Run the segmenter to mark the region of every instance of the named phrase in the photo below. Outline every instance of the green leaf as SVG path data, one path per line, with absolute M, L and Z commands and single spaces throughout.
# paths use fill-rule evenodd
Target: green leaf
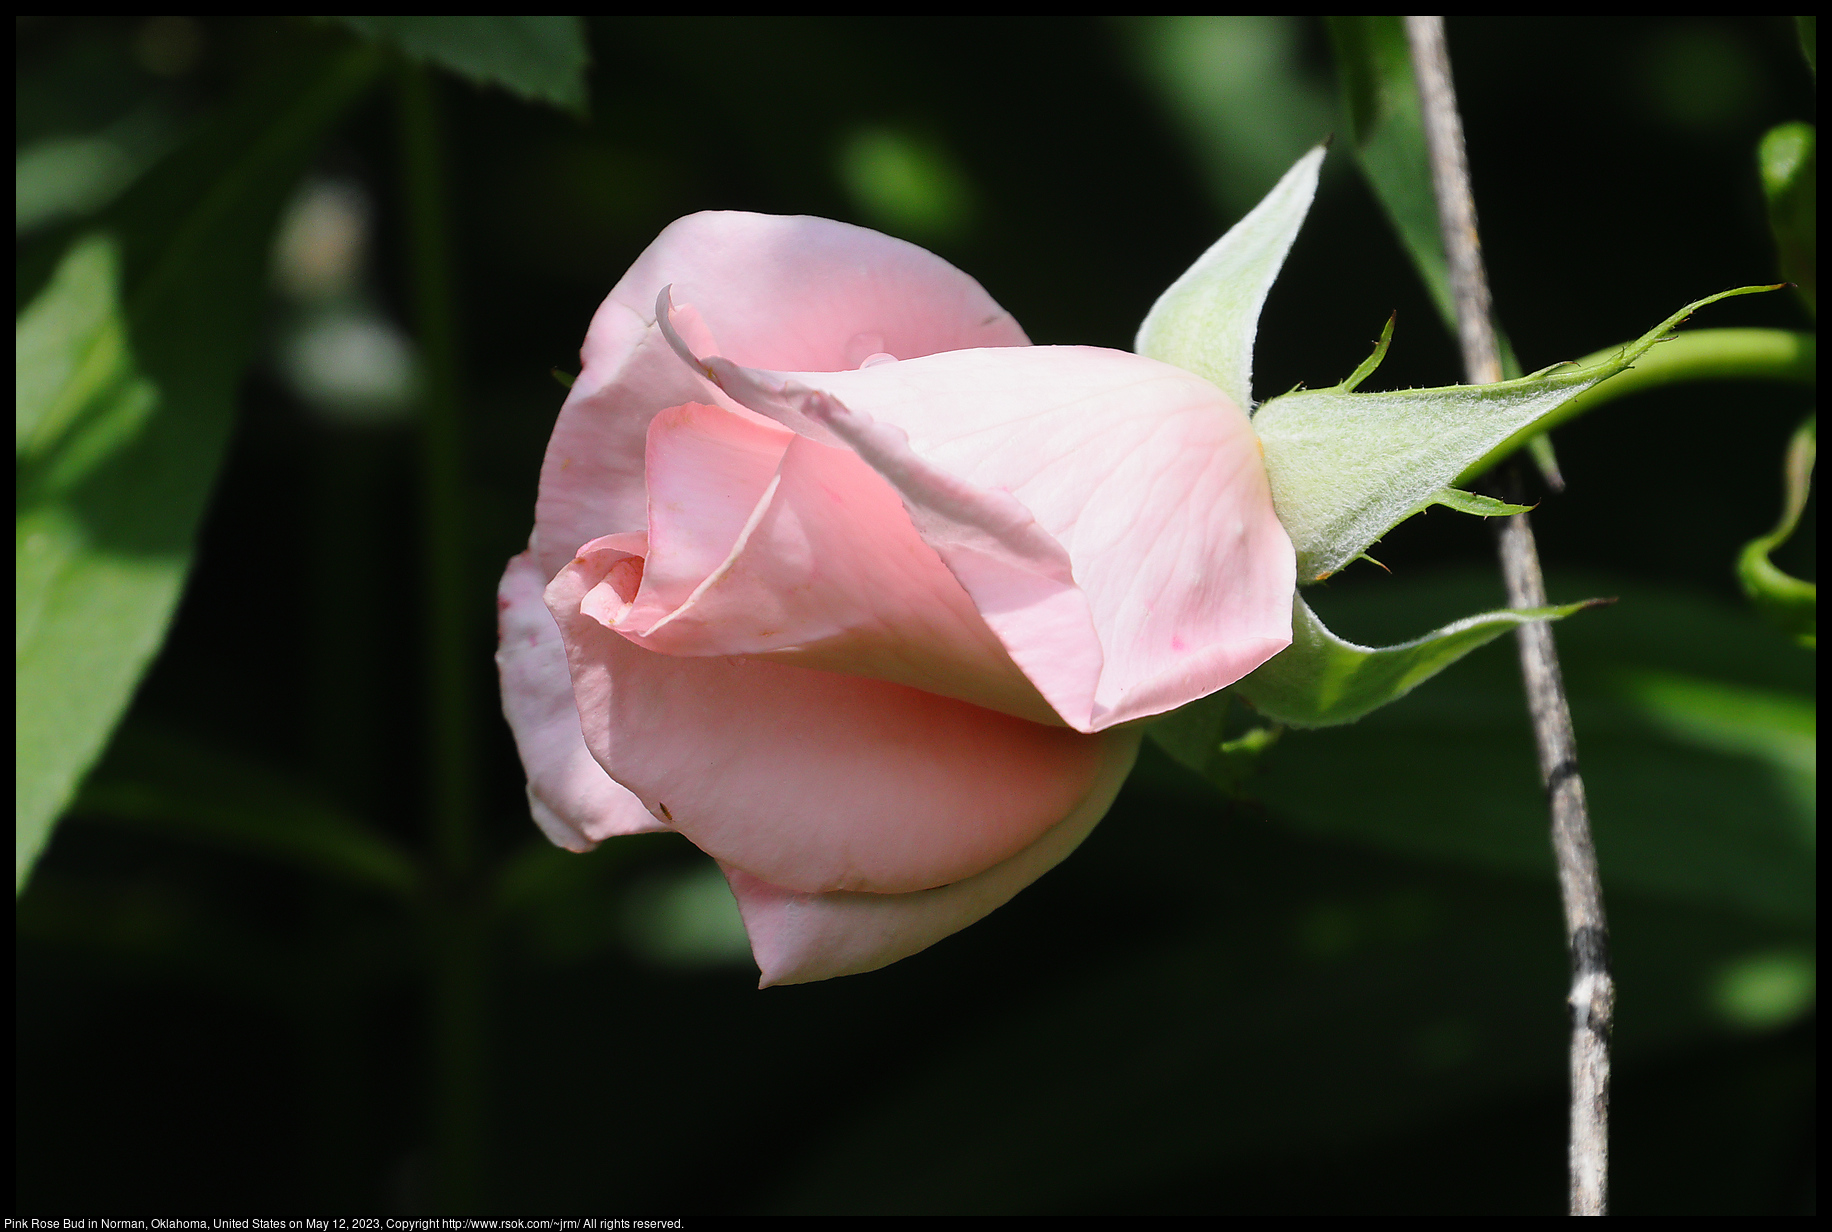
M 1747 543 L 1741 553 L 1737 565 L 1738 578 L 1746 594 L 1770 623 L 1812 648 L 1816 646 L 1816 584 L 1789 576 L 1774 566 L 1769 554 L 1793 534 L 1808 499 L 1816 457 L 1816 415 L 1808 417 L 1791 439 L 1784 461 L 1784 491 L 1782 515 L 1772 531 Z
M 87 444 L 81 455 L 108 451 L 122 434 L 130 435 L 146 414 L 148 398 L 157 398 L 136 371 L 128 346 L 119 293 L 120 245 L 110 236 L 96 233 L 72 245 L 42 292 L 19 318 L 16 327 L 16 455 L 25 465 L 41 461 L 83 419 Z M 96 431 L 96 419 L 112 425 L 112 430 Z M 65 469 L 84 470 L 81 457 Z
M 500 86 L 527 101 L 549 104 L 581 116 L 586 112 L 588 99 L 586 74 L 591 59 L 583 21 L 579 16 L 362 16 L 338 18 L 369 39 L 392 45 L 411 58 L 436 65 L 478 84 Z
M 1797 16 L 1795 19 L 1797 32 L 1803 55 L 1811 72 L 1816 75 L 1816 16 Z
M 1779 126 L 1766 133 L 1758 147 L 1758 165 L 1766 197 L 1770 224 L 1777 248 L 1780 275 L 1794 284 L 1810 312 L 1816 313 L 1816 128 L 1811 124 L 1796 122 Z
M 1531 609 L 1492 611 L 1453 622 L 1412 641 L 1378 649 L 1349 642 L 1330 632 L 1300 596 L 1294 596 L 1292 645 L 1233 686 L 1233 691 L 1265 716 L 1293 727 L 1320 727 L 1350 723 L 1404 695 L 1472 651 L 1517 626 L 1537 620 L 1557 620 L 1597 604 L 1593 601 Z
M 1816 910 L 1813 658 L 1748 611 L 1701 597 L 1655 590 L 1624 579 L 1554 577 L 1552 586 L 1618 593 L 1619 602 L 1559 626 L 1558 641 L 1606 895 L 1627 891 L 1809 926 Z M 1545 803 L 1515 655 L 1499 645 L 1473 654 L 1432 684 L 1350 726 L 1286 734 L 1252 781 L 1250 792 L 1274 813 L 1308 831 L 1433 860 L 1552 880 L 1556 872 L 1547 836 Z M 1491 601 L 1500 586 L 1491 574 L 1415 581 L 1402 588 L 1374 578 L 1361 594 L 1331 593 L 1318 600 L 1331 624 L 1373 641 L 1416 627 L 1421 612 L 1453 612 Z
M 16 237 L 22 239 L 63 222 L 86 217 L 105 207 L 171 149 L 178 136 L 176 120 L 157 103 L 148 103 L 102 129 L 78 135 L 60 134 L 43 136 L 19 149 L 16 158 Z
M 394 842 L 288 778 L 226 752 L 130 723 L 122 730 L 71 808 L 72 814 L 236 852 L 398 898 L 411 899 L 419 892 L 421 877 L 412 857 Z
M 1253 345 L 1262 306 L 1314 198 L 1325 149 L 1318 147 L 1300 159 L 1265 198 L 1206 252 L 1157 299 L 1141 326 L 1134 345 L 1137 353 L 1183 368 L 1210 380 L 1243 409 L 1252 409 L 1251 382 Z
M 62 260 L 55 274 L 21 315 L 17 328 L 16 751 L 16 880 L 20 888 L 82 774 L 100 753 L 165 633 L 188 571 L 198 524 L 228 438 L 237 383 L 256 343 L 271 233 L 280 208 L 328 129 L 375 76 L 380 59 L 366 48 L 331 57 L 306 44 L 289 50 L 298 59 L 257 76 L 256 93 L 227 108 L 215 126 L 140 180 Z
M 1606 359 L 1589 367 L 1561 366 L 1498 384 L 1376 393 L 1348 393 L 1333 389 L 1294 392 L 1269 401 L 1255 416 L 1278 514 L 1297 551 L 1299 584 L 1321 581 L 1353 560 L 1393 526 L 1436 498 L 1460 473 L 1509 438 L 1536 428 L 1569 400 L 1628 367 L 1697 308 L 1724 298 L 1772 288 L 1739 288 L 1691 304 Z

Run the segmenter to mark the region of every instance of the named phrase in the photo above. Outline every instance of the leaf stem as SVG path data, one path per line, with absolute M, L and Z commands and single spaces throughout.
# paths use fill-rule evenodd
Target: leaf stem
M 1607 1213 L 1608 1115 L 1610 1040 L 1615 996 L 1601 886 L 1569 708 L 1549 624 L 1523 624 L 1516 633 L 1542 778 L 1549 796 L 1552 834 L 1572 962 L 1570 1071 L 1569 1214 L 1600 1215 Z M 1462 133 L 1441 16 L 1407 16 L 1406 29 L 1420 95 L 1438 213 L 1447 256 L 1466 373 L 1470 383 L 1492 383 L 1502 375 Z M 1546 604 L 1544 583 L 1528 514 L 1508 516 L 1499 532 L 1499 554 L 1511 607 L 1537 607 Z
M 473 595 L 465 577 L 465 494 L 462 409 L 445 185 L 444 148 L 435 82 L 423 66 L 405 62 L 398 67 L 398 105 L 412 294 L 423 364 L 421 439 L 421 514 L 427 607 L 421 621 L 429 741 L 427 799 L 439 892 L 432 896 L 426 917 L 429 951 L 437 1197 L 452 1209 L 475 1209 L 480 1194 L 484 1119 L 484 941 L 475 880 L 477 849 L 475 728 L 470 675 Z

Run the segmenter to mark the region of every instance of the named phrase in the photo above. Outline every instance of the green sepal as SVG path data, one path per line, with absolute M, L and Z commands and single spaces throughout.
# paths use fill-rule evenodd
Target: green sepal
M 1484 517 L 1501 516 L 1530 512 L 1533 506 L 1511 504 L 1500 499 L 1449 487 L 1432 494 L 1426 505 L 1441 505 L 1463 513 Z
M 1321 727 L 1350 723 L 1376 709 L 1393 702 L 1472 651 L 1517 626 L 1534 621 L 1560 619 L 1604 601 L 1597 600 L 1522 610 L 1499 610 L 1464 618 L 1411 641 L 1380 649 L 1357 645 L 1330 632 L 1300 596 L 1294 596 L 1292 645 L 1232 687 L 1234 692 L 1267 718 L 1292 727 Z
M 1429 503 L 1463 471 L 1503 441 L 1550 418 L 1566 402 L 1626 368 L 1698 308 L 1724 298 L 1775 288 L 1747 287 L 1721 293 L 1687 306 L 1636 340 L 1592 366 L 1558 365 L 1526 377 L 1494 384 L 1356 394 L 1333 389 L 1294 392 L 1269 401 L 1254 417 L 1253 425 L 1262 442 L 1276 510 L 1296 549 L 1300 585 L 1322 580 L 1356 558 L 1390 528 Z
M 1279 726 L 1253 726 L 1230 737 L 1230 730 L 1239 726 L 1229 692 L 1225 690 L 1200 699 L 1153 720 L 1146 729 L 1150 736 L 1173 760 L 1205 778 L 1232 797 L 1240 796 L 1246 783 L 1261 766 L 1268 751 L 1276 744 L 1284 729 Z
M 1793 534 L 1806 504 L 1816 459 L 1816 415 L 1809 416 L 1791 439 L 1784 460 L 1784 494 L 1782 515 L 1772 531 L 1747 543 L 1738 557 L 1737 574 L 1745 593 L 1768 621 L 1810 648 L 1816 648 L 1816 584 L 1789 576 L 1774 566 L 1769 554 Z
M 1816 316 L 1816 130 L 1814 125 L 1796 121 L 1773 128 L 1759 142 L 1757 157 L 1781 276 L 1793 284 L 1810 312 Z
M 1387 354 L 1391 341 L 1397 316 L 1396 312 L 1389 317 L 1383 328 L 1374 350 L 1336 389 L 1342 392 L 1354 392 L 1358 386 L 1375 372 Z
M 1320 145 L 1299 160 L 1264 199 L 1211 247 L 1157 299 L 1141 325 L 1135 341 L 1135 352 L 1191 371 L 1215 384 L 1244 410 L 1252 410 L 1251 381 L 1252 350 L 1261 309 L 1314 198 L 1325 149 Z

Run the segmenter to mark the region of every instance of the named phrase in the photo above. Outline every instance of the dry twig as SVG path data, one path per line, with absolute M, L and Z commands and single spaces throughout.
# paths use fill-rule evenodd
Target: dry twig
M 1549 797 L 1552 834 L 1572 960 L 1570 1073 L 1569 1214 L 1598 1216 L 1607 1212 L 1608 1152 L 1607 1125 L 1614 990 L 1600 880 L 1568 703 L 1549 623 L 1522 624 L 1517 633 L 1521 665 L 1543 781 Z M 1442 16 L 1407 16 L 1406 28 L 1420 94 L 1439 219 L 1447 256 L 1467 379 L 1473 384 L 1498 382 L 1502 374 L 1487 278 L 1480 247 L 1462 129 L 1450 69 Z M 1541 606 L 1548 602 L 1528 514 L 1507 517 L 1499 533 L 1499 554 L 1510 604 L 1517 608 Z

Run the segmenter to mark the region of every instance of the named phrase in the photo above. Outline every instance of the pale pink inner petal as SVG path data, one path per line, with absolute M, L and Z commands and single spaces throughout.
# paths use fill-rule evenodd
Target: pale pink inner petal
M 526 771 L 531 812 L 547 837 L 558 845 L 584 852 L 608 837 L 665 829 L 633 794 L 610 778 L 586 748 L 560 631 L 541 597 L 545 579 L 529 552 L 510 560 L 498 590 L 499 641 L 496 659 L 501 679 L 504 710 Z
M 764 500 L 793 434 L 780 426 L 749 413 L 732 413 L 697 402 L 663 410 L 651 422 L 647 443 L 648 547 L 640 589 L 619 630 L 642 636 L 689 601 L 696 589 L 724 566 L 760 503 Z
M 874 970 L 911 955 L 988 915 L 1071 853 L 1107 812 L 1133 764 L 1142 733 L 1133 729 L 1103 733 L 1103 761 L 1085 797 L 1060 821 L 1023 850 L 987 870 L 959 882 L 909 894 L 892 895 L 845 892 L 802 894 L 773 885 L 737 868 L 726 868 L 761 973 L 760 987 L 808 982 Z
M 649 423 L 658 412 L 690 402 L 717 402 L 741 411 L 680 362 L 665 337 L 640 315 L 608 299 L 594 320 L 585 350 L 586 362 L 560 412 L 544 458 L 537 501 L 535 550 L 538 563 L 549 578 L 563 566 L 580 544 L 608 533 L 638 531 L 646 526 L 648 511 L 644 473 Z M 701 326 L 688 322 L 698 336 L 711 339 Z M 692 309 L 677 305 L 677 319 Z
M 1040 722 L 1061 721 L 1008 655 L 952 573 L 916 532 L 900 499 L 885 481 L 852 451 L 795 437 L 783 455 L 764 507 L 756 512 L 733 556 L 679 609 L 651 628 L 636 613 L 616 627 L 646 648 L 679 655 L 765 655 L 800 666 L 851 673 L 912 686 Z
M 558 417 L 542 469 L 533 549 L 547 577 L 557 573 L 580 544 L 604 534 L 640 530 L 645 524 L 644 446 L 650 418 L 667 408 L 694 401 L 738 408 L 676 359 L 654 324 L 654 302 L 664 286 L 678 285 L 676 327 L 699 354 L 723 354 L 771 368 L 818 370 L 853 368 L 879 352 L 906 358 L 968 347 L 1024 347 L 1024 332 L 971 277 L 919 247 L 862 228 L 818 218 L 708 212 L 681 219 L 667 228 L 629 269 L 594 315 L 581 355 L 583 367 Z
M 565 641 L 587 746 L 605 769 L 661 818 L 719 859 L 778 885 L 805 892 L 846 889 L 896 893 L 941 885 L 973 875 L 1021 850 L 1068 813 L 1087 793 L 1102 760 L 1102 741 L 883 681 L 787 666 L 763 660 L 669 656 L 643 649 L 579 610 L 619 555 L 607 552 L 572 561 L 544 593 Z

